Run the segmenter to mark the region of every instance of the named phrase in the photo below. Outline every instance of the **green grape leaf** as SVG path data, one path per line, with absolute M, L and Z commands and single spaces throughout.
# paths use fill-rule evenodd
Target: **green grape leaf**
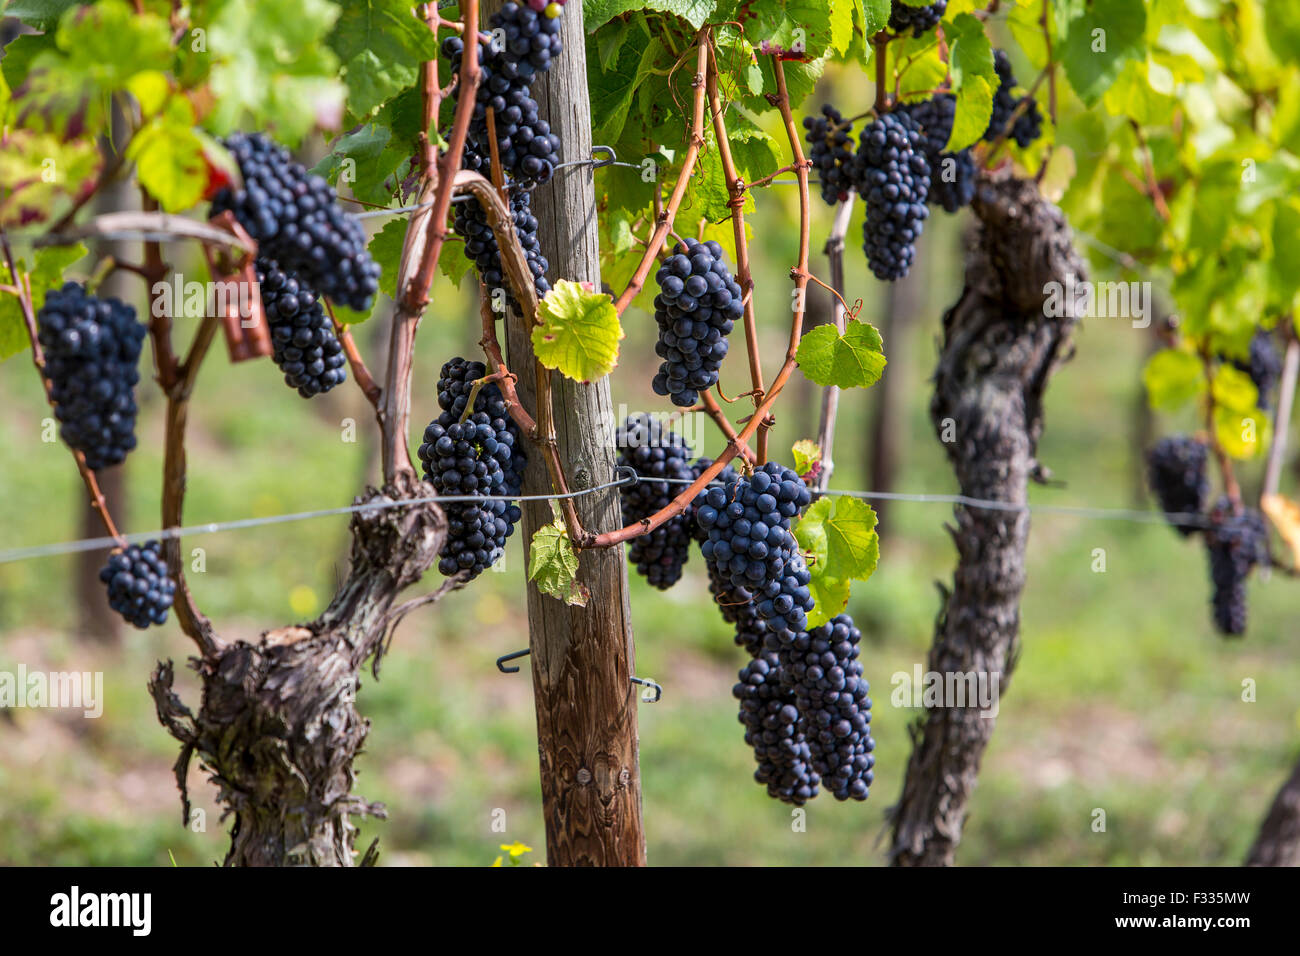
M 808 379 L 821 386 L 835 385 L 841 387 L 868 387 L 880 379 L 887 361 L 882 350 L 883 343 L 877 330 L 869 324 L 855 320 L 849 323 L 842 337 L 833 325 L 821 325 L 802 337 L 796 356 L 800 368 Z
M 15 18 L 28 25 L 43 31 L 48 31 L 58 23 L 64 12 L 79 4 L 82 0 L 12 0 L 3 10 L 3 16 Z
M 642 46 L 637 43 L 625 43 L 612 67 L 600 70 L 590 69 L 594 64 L 589 62 L 588 82 L 592 116 L 594 124 L 593 137 L 595 141 L 608 144 L 617 142 L 622 135 L 637 91 L 652 69 L 657 68 L 656 60 L 666 52 L 662 42 L 656 36 Z
M 585 607 L 590 597 L 589 589 L 576 580 L 579 563 L 578 555 L 570 539 L 556 504 L 553 500 L 551 504 L 555 519 L 551 524 L 538 528 L 534 533 L 530 546 L 528 579 L 533 581 L 541 592 L 571 605 Z
M 625 336 L 612 300 L 606 293 L 589 291 L 578 283 L 568 280 L 559 280 L 543 298 L 539 312 L 540 324 L 531 331 L 535 355 L 544 367 L 557 370 L 569 378 L 582 382 L 590 382 L 609 374 L 617 364 L 620 340 Z
M 1145 58 L 1146 9 L 1144 5 L 1126 0 L 1092 0 L 1084 14 L 1070 21 L 1064 44 L 1060 54 L 1065 73 L 1071 85 L 1086 106 L 1094 106 L 1116 78 L 1127 60 Z
M 840 580 L 867 580 L 876 568 L 879 556 L 879 543 L 876 531 L 877 516 L 869 504 L 856 498 L 825 496 L 814 502 L 795 526 L 794 533 L 802 549 L 810 555 L 810 569 L 827 577 Z
M 293 146 L 315 127 L 335 129 L 341 124 L 345 89 L 337 78 L 339 62 L 336 54 L 325 41 L 341 10 L 328 0 L 227 0 L 214 17 L 209 28 L 208 47 L 212 61 L 210 84 L 214 105 L 206 124 L 220 135 L 250 123 L 262 127 L 273 127 L 277 139 Z
M 406 217 L 395 217 L 369 239 L 368 249 L 372 257 L 381 267 L 379 291 L 393 299 L 397 299 L 397 282 L 401 256 L 408 224 Z M 440 258 L 440 263 L 459 251 L 444 246 Z
M 818 464 L 822 461 L 822 450 L 816 442 L 806 439 L 795 442 L 792 448 L 792 453 L 795 465 L 794 469 L 801 477 L 806 475 Z
M 28 76 L 32 66 L 43 52 L 57 50 L 53 33 L 19 35 L 4 48 L 4 56 L 0 60 L 0 72 L 11 90 L 20 86 Z
M 36 250 L 34 258 L 35 264 L 30 273 L 34 312 L 39 312 L 49 291 L 62 285 L 65 271 L 87 254 L 87 247 L 81 243 L 67 246 L 54 246 Z M 0 361 L 27 350 L 30 344 L 25 322 L 18 297 L 0 292 Z M 0 261 L 0 280 L 9 285 L 15 284 L 15 277 L 11 276 L 6 263 Z M 21 273 L 27 269 L 26 260 L 20 257 L 15 263 Z
M 744 21 L 745 35 L 760 52 L 791 51 L 815 59 L 821 57 L 831 44 L 833 31 L 831 10 L 827 0 L 754 0 L 745 6 L 749 17 Z
M 801 549 L 808 555 L 808 567 L 811 577 L 810 586 L 816 606 L 809 616 L 809 627 L 820 626 L 846 607 L 852 580 L 866 580 L 874 573 L 879 557 L 879 540 L 875 528 L 877 519 L 873 509 L 863 501 L 846 497 L 823 497 L 814 502 L 793 530 Z
M 458 288 L 467 274 L 471 273 L 475 263 L 465 254 L 463 243 L 449 244 L 439 257 L 440 272 L 446 277 Z
M 710 20 L 718 5 L 717 0 L 587 0 L 583 4 L 583 16 L 587 31 L 592 32 L 610 20 L 629 12 L 640 11 L 649 11 L 673 14 L 690 24 L 693 29 L 697 30 Z
M 892 11 L 892 0 L 863 0 L 858 11 L 860 15 L 864 36 L 869 37 L 886 28 Z
M 807 628 L 811 630 L 825 624 L 846 608 L 851 592 L 851 582 L 827 577 L 818 574 L 813 571 L 808 586 L 815 605 L 807 615 Z
M 1204 371 L 1200 359 L 1192 353 L 1175 349 L 1166 349 L 1155 354 L 1147 363 L 1141 376 L 1152 408 L 1167 411 L 1176 410 L 1204 393 L 1206 386 Z
M 436 55 L 438 46 L 434 33 L 414 15 L 412 6 L 402 0 L 347 0 L 328 40 L 329 45 L 346 65 L 345 79 L 349 92 L 348 108 L 355 116 L 366 116 L 384 102 L 415 83 L 420 64 Z
M 72 8 L 65 12 L 53 34 L 54 45 L 48 45 L 27 65 L 27 86 L 23 99 L 24 125 L 32 129 L 58 130 L 69 138 L 84 137 L 89 139 L 102 130 L 106 122 L 105 106 L 110 96 L 124 87 L 137 72 L 169 70 L 173 60 L 167 21 L 151 13 L 137 14 L 122 0 L 105 0 L 94 7 Z M 12 87 L 15 83 L 6 64 L 5 74 Z
M 740 114 L 735 124 L 729 124 L 728 131 L 734 158 L 738 171 L 746 182 L 753 182 L 775 172 L 781 165 L 781 159 L 775 140 L 766 132 Z
M 993 64 L 992 48 L 980 22 L 969 14 L 961 14 L 953 20 L 950 59 L 956 102 L 955 117 L 947 148 L 951 152 L 956 152 L 978 141 L 987 130 L 992 114 L 993 97 L 999 83 Z

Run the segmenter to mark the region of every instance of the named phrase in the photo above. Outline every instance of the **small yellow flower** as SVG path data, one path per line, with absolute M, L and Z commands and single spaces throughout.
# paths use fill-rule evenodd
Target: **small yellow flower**
M 504 844 L 500 845 L 500 849 L 509 853 L 513 861 L 514 860 L 526 853 L 532 852 L 532 848 L 517 841 L 512 844 Z

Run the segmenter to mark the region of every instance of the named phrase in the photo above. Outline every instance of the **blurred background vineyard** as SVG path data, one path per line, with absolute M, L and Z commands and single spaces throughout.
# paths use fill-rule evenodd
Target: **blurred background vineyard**
M 959 856 L 963 864 L 1237 864 L 1294 756 L 1300 735 L 1294 590 L 1277 578 L 1251 581 L 1251 630 L 1243 641 L 1223 641 L 1211 631 L 1204 553 L 1163 526 L 1041 514 L 1033 517 L 1020 660 L 1004 700 Z M 680 585 L 664 595 L 632 579 L 638 673 L 665 686 L 660 703 L 639 705 L 646 834 L 651 864 L 880 864 L 886 813 L 899 791 L 916 710 L 890 705 L 891 676 L 925 662 L 939 599 L 934 583 L 949 580 L 955 555 L 945 530 L 947 504 L 891 502 L 882 517 L 881 565 L 870 582 L 855 588 L 850 610 L 864 633 L 863 661 L 872 687 L 879 768 L 869 802 L 842 806 L 824 795 L 809 805 L 806 832 L 791 832 L 790 808 L 770 800 L 755 782 L 730 690 L 744 657 L 710 602 L 698 553 Z M 227 841 L 211 790 L 197 766 L 190 770 L 191 795 L 207 813 L 205 833 L 183 829 L 172 771 L 177 746 L 158 725 L 144 683 L 157 659 L 184 660 L 190 647 L 176 626 L 123 634 L 116 645 L 90 638 L 79 610 L 73 557 L 0 563 L 0 669 L 104 671 L 107 704 L 99 721 L 50 710 L 0 711 L 0 863 L 157 865 L 206 865 L 223 857 Z M 494 658 L 527 645 L 521 540 L 514 537 L 503 569 L 405 620 L 376 680 L 364 679 L 359 706 L 373 723 L 356 791 L 388 805 L 388 820 L 365 823 L 359 847 L 379 837 L 384 864 L 488 864 L 512 841 L 544 847 L 530 678 L 497 673 Z M 215 351 L 200 377 L 191 428 L 187 524 L 344 506 L 375 474 L 369 408 L 351 385 L 307 403 L 285 387 L 269 361 L 233 365 Z M 849 240 L 847 298 L 885 334 L 886 384 L 842 397 L 833 487 L 939 493 L 955 486 L 928 419 L 929 384 L 941 314 L 961 290 L 962 236 L 969 215 L 932 217 L 914 275 L 891 293 L 868 276 L 858 247 L 860 207 Z M 1145 413 L 1139 374 L 1155 337 L 1122 319 L 1088 319 L 1077 334 L 1077 355 L 1051 385 L 1040 457 L 1059 483 L 1031 491 L 1034 503 L 1143 508 L 1140 449 L 1157 432 Z M 345 569 L 346 518 L 338 517 L 195 537 L 186 546 L 204 549 L 205 570 L 190 577 L 197 600 L 228 639 L 319 614 Z M 0 369 L 1 547 L 12 548 L 80 537 L 83 491 L 65 446 L 41 441 L 46 409 L 31 365 L 17 356 Z M 777 185 L 761 196 L 753 230 L 761 334 L 770 365 L 783 350 L 789 316 L 786 273 L 796 252 L 797 190 Z M 417 343 L 415 428 L 434 415 L 437 368 L 452 355 L 476 355 L 477 308 L 472 291 L 440 277 Z M 157 391 L 143 386 L 140 446 L 126 465 L 124 527 L 134 532 L 157 528 L 162 435 Z M 648 387 L 656 366 L 653 319 L 633 309 L 612 387 L 627 411 L 667 409 Z M 788 459 L 789 445 L 816 432 L 817 391 L 799 378 L 781 404 L 772 447 Z M 846 115 L 865 94 L 860 76 L 827 75 Z M 373 368 L 383 366 L 376 322 L 355 333 Z M 743 362 L 723 369 L 726 394 L 745 391 Z M 815 204 L 814 250 L 830 228 L 831 209 Z M 886 448 L 873 440 L 887 385 L 899 401 L 883 411 Z M 178 666 L 181 696 L 197 707 L 197 683 Z M 1097 277 L 1135 279 L 1095 256 Z M 826 320 L 830 301 L 815 289 L 812 320 Z M 698 427 L 706 454 L 721 447 L 711 427 Z M 1106 832 L 1092 830 L 1096 807 L 1106 811 Z M 1257 701 L 1242 702 L 1246 679 L 1256 682 Z M 505 810 L 506 832 L 491 829 L 496 809 Z M 1246 465 L 1247 489 L 1257 488 L 1257 466 Z M 356 442 L 344 441 L 347 419 L 356 421 Z M 1189 418 L 1158 429 L 1195 428 Z

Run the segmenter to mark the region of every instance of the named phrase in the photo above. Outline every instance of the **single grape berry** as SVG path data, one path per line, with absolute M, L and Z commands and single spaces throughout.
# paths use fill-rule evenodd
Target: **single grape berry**
M 854 164 L 854 155 L 851 136 L 853 124 L 845 120 L 839 112 L 828 104 L 823 104 L 821 117 L 806 116 L 802 122 L 807 130 L 806 138 L 810 147 L 809 158 L 818 175 L 823 200 L 830 205 L 847 200 L 854 187 L 852 176 Z
M 915 258 L 915 243 L 921 234 L 928 211 L 926 203 L 930 187 L 931 171 L 925 158 L 920 127 L 905 111 L 895 111 L 881 116 L 863 130 L 855 160 L 855 182 L 867 205 L 864 226 L 864 251 L 873 274 L 881 280 L 892 281 L 906 276 Z
M 1162 438 L 1147 452 L 1147 478 L 1161 508 L 1180 535 L 1189 536 L 1200 530 L 1202 523 L 1199 519 L 1207 504 L 1210 492 L 1210 483 L 1207 471 L 1208 451 L 1204 443 L 1190 436 L 1182 435 Z
M 1267 411 L 1271 409 L 1272 393 L 1276 387 L 1281 375 L 1283 362 L 1270 334 L 1262 328 L 1256 330 L 1250 344 L 1248 360 L 1244 362 L 1237 360 L 1233 362 L 1234 366 L 1249 375 L 1258 392 L 1258 408 Z
M 911 6 L 899 0 L 893 0 L 888 26 L 891 31 L 900 35 L 911 29 L 914 37 L 919 37 L 937 26 L 946 12 L 947 0 L 939 0 L 926 6 Z
M 1017 96 L 1012 92 L 1017 84 L 1009 58 L 1004 50 L 994 50 L 994 68 L 999 78 L 999 87 L 994 96 L 992 115 L 983 139 L 989 142 L 996 142 L 1006 134 L 1022 148 L 1026 148 L 1042 134 L 1042 116 L 1036 100 L 1028 96 Z M 1022 101 L 1026 101 L 1025 109 L 1016 119 L 1008 134 L 1007 127 Z
M 174 595 L 174 585 L 161 554 L 161 544 L 157 541 L 149 541 L 141 545 L 131 544 L 112 553 L 98 577 L 106 584 L 109 606 L 122 616 L 125 621 L 141 629 L 165 623 Z
M 381 269 L 368 252 L 366 235 L 360 221 L 344 212 L 328 182 L 292 160 L 289 151 L 261 133 L 235 133 L 222 141 L 239 165 L 243 182 L 242 188 L 222 188 L 213 198 L 212 213 L 230 211 L 257 242 L 260 256 L 277 261 L 281 268 L 296 273 L 317 292 L 358 311 L 369 310 L 376 292 Z
M 739 285 L 732 277 L 723 259 L 721 246 L 716 241 L 700 242 L 688 239 L 676 246 L 675 251 L 656 272 L 655 278 L 660 290 L 654 301 L 659 332 L 656 352 L 663 360 L 651 386 L 657 394 L 668 396 L 675 405 L 688 408 L 696 403 L 699 392 L 709 390 L 718 380 L 719 370 L 728 350 L 727 336 L 743 313 L 743 297 Z
M 137 319 L 133 308 L 114 298 L 99 299 L 75 282 L 67 282 L 60 289 L 49 292 L 36 318 L 39 341 L 45 355 L 44 373 L 50 383 L 51 397 L 63 440 L 73 449 L 82 453 L 92 472 L 121 463 L 136 445 L 135 426 L 137 409 L 133 390 L 139 379 L 137 365 L 146 329 Z
M 866 800 L 873 777 L 875 740 L 870 736 L 871 702 L 858 658 L 861 635 L 849 616 L 841 614 L 814 631 L 798 634 L 793 641 L 778 652 L 782 684 L 793 691 L 794 703 L 802 722 L 813 769 L 821 778 L 821 784 L 838 800 Z
M 330 318 L 325 312 L 316 293 L 293 273 L 282 270 L 272 259 L 258 258 L 256 267 L 262 301 L 272 341 L 274 362 L 284 374 L 285 382 L 305 398 L 327 392 L 346 380 L 346 359 Z
M 977 164 L 969 147 L 954 153 L 945 150 L 955 118 L 956 98 L 952 93 L 940 93 L 926 100 L 900 106 L 898 111 L 908 113 L 920 128 L 924 153 L 931 173 L 928 201 L 950 213 L 970 204 L 976 189 Z
M 1259 511 L 1247 508 L 1237 514 L 1228 498 L 1222 496 L 1210 511 L 1205 537 L 1210 567 L 1213 619 L 1218 630 L 1226 636 L 1244 635 L 1247 625 L 1247 578 L 1256 565 L 1267 566 L 1270 562 L 1267 524 Z
M 623 488 L 621 492 L 622 517 L 625 525 L 630 525 L 649 517 L 667 505 L 686 488 L 685 484 L 672 484 L 663 479 L 691 482 L 698 476 L 688 461 L 690 450 L 679 433 L 662 428 L 659 423 L 648 415 L 632 415 L 622 424 L 617 432 L 618 464 L 632 468 L 640 478 L 637 483 Z M 682 513 L 651 531 L 632 539 L 629 549 L 629 559 L 651 585 L 665 591 L 679 580 L 689 553 L 692 538 L 688 515 Z

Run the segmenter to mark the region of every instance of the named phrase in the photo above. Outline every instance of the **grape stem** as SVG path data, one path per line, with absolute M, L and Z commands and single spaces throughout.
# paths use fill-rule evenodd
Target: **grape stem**
M 851 219 L 855 196 L 850 192 L 848 199 L 841 202 L 837 208 L 835 218 L 824 248 L 829 264 L 831 282 L 829 288 L 836 298 L 832 306 L 834 324 L 839 334 L 844 335 L 848 310 L 843 298 L 845 240 Z M 826 491 L 834 468 L 833 448 L 840 390 L 838 386 L 830 385 L 823 388 L 817 441 L 821 452 L 821 468 L 814 485 L 814 490 Z
M 737 281 L 742 291 L 744 309 L 743 316 L 747 355 L 751 382 L 756 404 L 762 400 L 764 388 L 753 294 L 754 285 L 745 230 L 744 204 L 745 200 L 745 186 L 735 164 L 725 122 L 724 109 L 719 96 L 717 58 L 710 41 L 706 46 L 708 54 L 706 87 L 719 158 L 730 197 L 728 204 L 730 209 L 736 255 Z M 768 428 L 765 423 L 760 423 L 757 444 L 757 461 L 760 465 L 767 460 Z
M 51 384 L 45 373 L 45 360 L 38 336 L 30 279 L 28 275 L 19 276 L 7 235 L 0 231 L 0 243 L 3 247 L 5 262 L 14 285 L 5 287 L 4 292 L 17 296 L 31 346 L 33 363 L 41 379 L 48 403 L 53 409 L 54 403 Z M 93 507 L 100 517 L 108 535 L 116 539 L 119 547 L 125 547 L 126 543 L 120 534 L 112 518 L 94 472 L 87 465 L 84 454 L 78 450 L 70 448 Z
M 1144 173 L 1146 177 L 1146 187 L 1142 190 L 1151 200 L 1158 214 L 1164 222 L 1169 222 L 1171 214 L 1155 174 L 1151 149 L 1141 128 L 1136 120 L 1130 119 L 1130 125 L 1134 132 L 1142 153 Z
M 879 31 L 871 38 L 871 43 L 875 60 L 875 96 L 874 109 L 877 114 L 883 113 L 888 107 L 888 93 L 886 71 L 886 59 L 887 47 L 891 37 L 886 31 Z
M 322 299 L 333 324 L 336 336 L 343 350 L 357 384 L 372 407 L 378 409 L 382 393 L 382 390 L 373 377 L 363 359 L 348 326 L 339 322 L 328 299 Z
M 456 187 L 481 73 L 476 42 L 465 43 L 459 74 L 459 93 L 447 148 L 440 158 L 428 132 L 436 120 L 441 102 L 436 53 L 421 66 L 421 91 L 424 125 L 419 137 L 421 184 L 418 203 L 423 206 L 409 219 L 399 267 L 396 302 L 390 331 L 386 381 L 376 413 L 383 445 L 383 477 L 388 484 L 417 477 L 408 449 L 411 377 L 415 334 L 428 301 L 440 254 L 446 238 L 448 213 Z M 464 0 L 461 11 L 466 34 L 476 36 L 478 24 L 478 0 Z M 420 13 L 435 34 L 440 21 L 435 4 L 424 4 Z
M 1054 61 L 1053 40 L 1049 24 L 1049 15 L 1051 0 L 1043 0 L 1041 12 L 1038 22 L 1043 34 L 1047 64 L 1049 93 L 1049 114 L 1054 130 L 1057 124 L 1057 112 L 1058 102 L 1056 76 L 1056 65 Z M 1040 185 L 1046 173 L 1055 147 L 1055 141 L 1047 147 L 1041 166 L 1035 178 Z
M 633 276 L 615 303 L 616 310 L 620 316 L 641 291 L 658 257 L 658 252 L 671 229 L 678 209 L 682 202 L 700 150 L 704 142 L 703 130 L 709 55 L 711 36 L 709 28 L 705 26 L 697 36 L 698 51 L 696 71 L 691 81 L 695 90 L 693 116 L 688 147 L 683 157 L 682 167 L 666 207 L 658 214 L 656 227 Z

